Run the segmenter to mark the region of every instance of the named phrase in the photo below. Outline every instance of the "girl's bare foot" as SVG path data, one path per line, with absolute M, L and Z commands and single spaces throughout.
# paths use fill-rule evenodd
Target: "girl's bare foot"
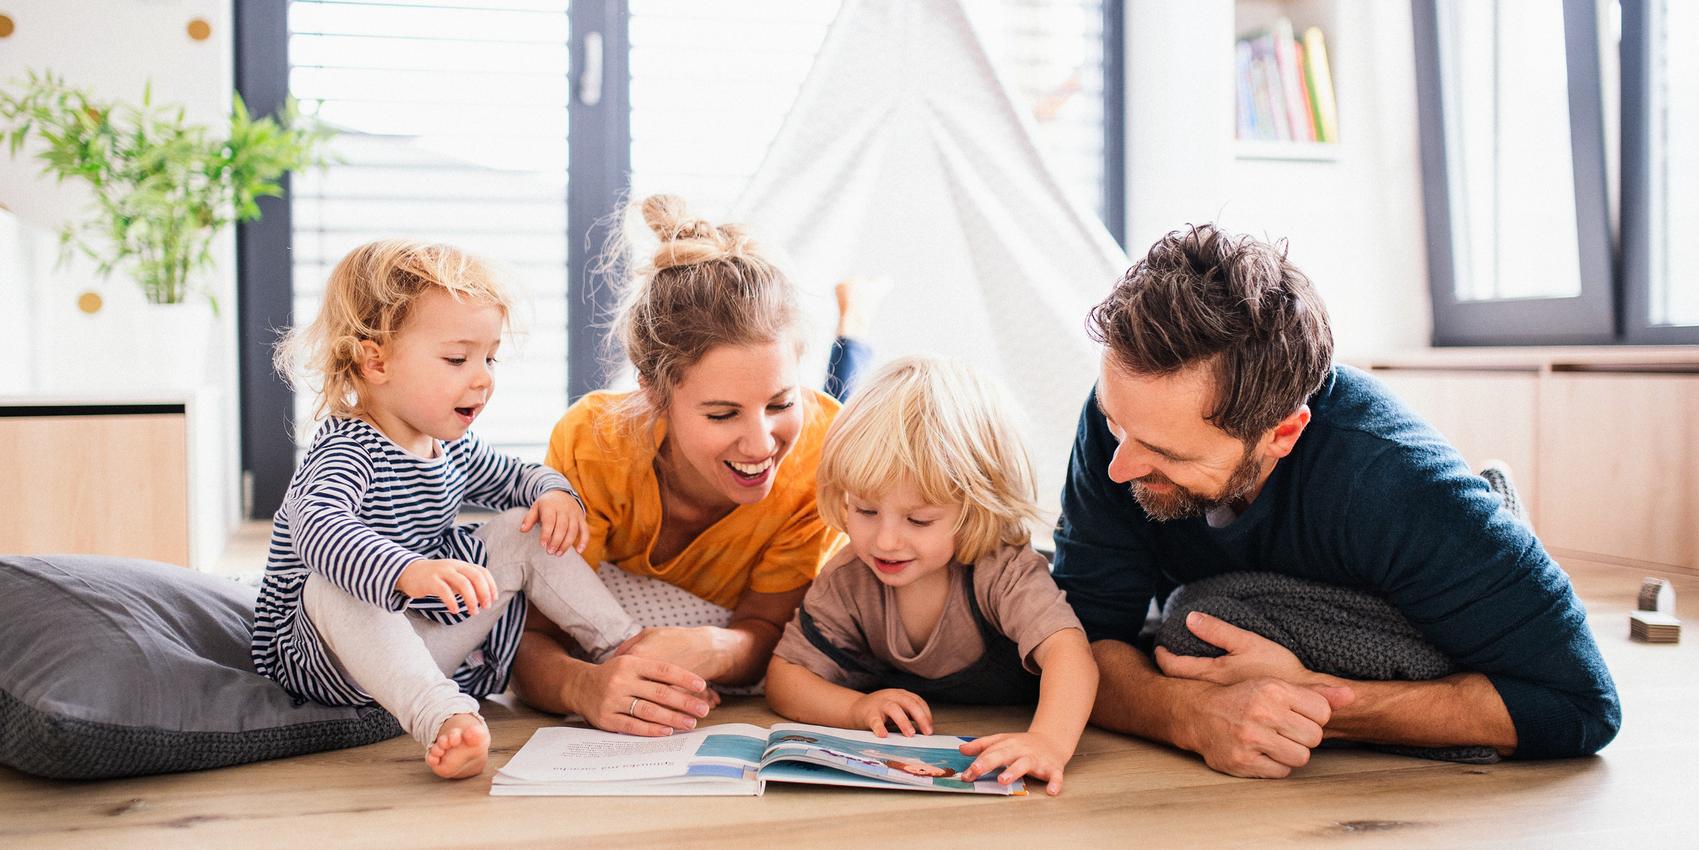
M 427 752 L 426 761 L 436 775 L 448 779 L 461 779 L 481 775 L 486 765 L 490 743 L 490 734 L 482 718 L 474 713 L 460 713 L 452 716 L 443 723 L 434 742 Z
M 894 285 L 891 279 L 884 276 L 851 276 L 835 284 L 834 289 L 839 315 L 836 335 L 843 338 L 860 339 L 866 336 L 879 303 Z

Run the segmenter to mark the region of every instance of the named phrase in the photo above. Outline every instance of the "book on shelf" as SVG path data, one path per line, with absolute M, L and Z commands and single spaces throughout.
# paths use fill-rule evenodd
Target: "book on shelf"
M 1338 141 L 1337 111 L 1333 82 L 1323 35 L 1321 29 L 1311 26 L 1304 31 L 1303 41 L 1305 56 L 1305 80 L 1313 107 L 1318 142 L 1334 142 Z
M 1308 27 L 1299 40 L 1289 19 L 1281 17 L 1266 30 L 1240 38 L 1235 46 L 1237 138 L 1254 140 L 1309 142 L 1335 142 L 1338 137 L 1336 104 L 1324 37 L 1318 27 Z
M 1002 795 L 1025 795 L 1023 781 L 1000 785 L 993 777 L 966 783 L 958 777 L 974 760 L 958 751 L 967 738 L 947 736 L 878 737 L 865 731 L 786 723 L 766 728 L 745 724 L 723 724 L 665 737 L 646 738 L 575 727 L 540 728 L 494 777 L 490 793 L 499 796 L 760 796 L 769 782 Z
M 1287 139 L 1299 141 L 1315 141 L 1312 126 L 1305 108 L 1303 93 L 1303 71 L 1299 64 L 1293 27 L 1289 19 L 1282 17 L 1275 21 L 1269 34 L 1276 70 L 1276 78 L 1280 84 L 1279 98 L 1286 111 L 1288 131 Z

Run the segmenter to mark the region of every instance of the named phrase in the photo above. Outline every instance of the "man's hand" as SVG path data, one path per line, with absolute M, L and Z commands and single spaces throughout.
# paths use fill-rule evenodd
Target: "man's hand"
M 1258 678 L 1272 678 L 1298 685 L 1323 685 L 1322 678 L 1306 668 L 1292 652 L 1280 644 L 1202 612 L 1194 611 L 1187 615 L 1186 626 L 1199 639 L 1226 651 L 1225 655 L 1214 658 L 1177 655 L 1162 647 L 1155 649 L 1155 661 L 1164 674 L 1171 677 L 1200 680 L 1226 686 Z
M 521 533 L 527 532 L 534 526 L 541 526 L 541 541 L 544 548 L 550 555 L 561 556 L 569 545 L 582 554 L 589 541 L 589 526 L 583 508 L 576 499 L 564 490 L 548 490 L 534 502 L 518 527 Z
M 1201 755 L 1212 769 L 1232 775 L 1253 778 L 1283 778 L 1309 761 L 1311 750 L 1323 741 L 1323 729 L 1335 710 L 1350 704 L 1355 695 L 1346 687 L 1307 687 L 1272 678 L 1255 678 L 1229 685 L 1210 688 L 1190 706 L 1185 735 L 1174 742 Z

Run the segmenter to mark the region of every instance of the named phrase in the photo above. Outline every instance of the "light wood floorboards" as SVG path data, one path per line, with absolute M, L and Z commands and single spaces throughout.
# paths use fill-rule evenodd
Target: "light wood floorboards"
M 1356 751 L 1322 750 L 1309 766 L 1283 781 L 1238 780 L 1214 773 L 1191 755 L 1097 729 L 1087 731 L 1060 798 L 986 799 L 952 795 L 771 786 L 764 798 L 491 798 L 486 777 L 452 784 L 431 778 L 411 740 L 200 773 L 88 783 L 42 781 L 0 768 L 0 847 L 107 846 L 403 846 L 407 847 L 592 844 L 599 847 L 798 846 L 1412 846 L 1625 846 L 1642 841 L 1674 846 L 1699 847 L 1699 739 L 1693 734 L 1699 696 L 1699 577 L 1673 573 L 1689 632 L 1679 646 L 1651 646 L 1628 641 L 1627 617 L 1644 570 L 1571 560 L 1567 562 L 1624 699 L 1624 731 L 1598 758 L 1471 767 Z M 557 721 L 502 698 L 487 703 L 499 765 L 541 725 Z M 1025 727 L 1026 715 L 1015 710 L 947 708 L 939 712 L 942 733 L 977 735 Z M 759 700 L 731 700 L 710 719 L 763 723 L 776 720 Z

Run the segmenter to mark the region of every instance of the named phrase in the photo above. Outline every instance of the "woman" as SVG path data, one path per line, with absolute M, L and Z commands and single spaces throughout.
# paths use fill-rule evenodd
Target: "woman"
M 634 575 L 660 580 L 717 607 L 717 624 L 648 629 L 599 666 L 573 657 L 563 632 L 532 608 L 516 662 L 516 690 L 524 701 L 543 710 L 579 713 L 599 729 L 654 736 L 692 728 L 718 698 L 707 684 L 746 685 L 759 681 L 779 636 L 820 567 L 842 545 L 842 536 L 821 522 L 815 504 L 814 474 L 822 439 L 839 406 L 835 398 L 800 386 L 801 318 L 794 286 L 735 225 L 717 226 L 689 215 L 680 199 L 657 195 L 641 203 L 643 219 L 661 240 L 652 258 L 634 270 L 614 326 L 640 386 L 630 393 L 592 392 L 569 409 L 552 434 L 546 462 L 571 480 L 586 500 L 591 541 L 582 555 L 593 565 L 608 561 L 621 571 L 603 576 L 613 585 Z M 827 386 L 847 391 L 866 349 L 840 338 Z M 854 284 L 840 288 L 840 333 L 861 319 L 844 301 Z

